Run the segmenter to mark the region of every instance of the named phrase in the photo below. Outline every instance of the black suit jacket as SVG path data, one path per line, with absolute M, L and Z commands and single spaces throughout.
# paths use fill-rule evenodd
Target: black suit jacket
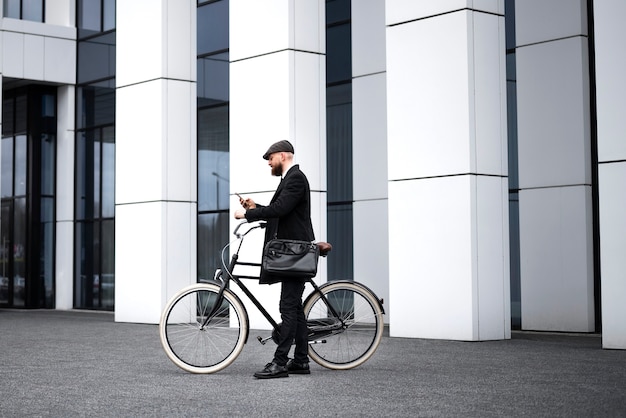
M 265 206 L 256 204 L 256 208 L 247 210 L 245 217 L 250 222 L 260 220 L 267 221 L 265 236 L 265 242 L 275 238 L 311 241 L 315 240 L 311 219 L 310 196 L 310 186 L 305 175 L 296 164 L 290 168 L 280 183 L 269 205 Z M 274 277 L 270 277 L 262 273 L 260 283 L 273 283 L 281 280 Z

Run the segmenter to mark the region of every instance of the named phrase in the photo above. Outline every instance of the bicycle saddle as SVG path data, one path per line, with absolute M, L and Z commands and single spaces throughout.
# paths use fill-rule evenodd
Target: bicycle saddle
M 332 246 L 330 243 L 326 242 L 317 242 L 317 247 L 318 245 L 320 255 L 324 257 L 332 250 Z

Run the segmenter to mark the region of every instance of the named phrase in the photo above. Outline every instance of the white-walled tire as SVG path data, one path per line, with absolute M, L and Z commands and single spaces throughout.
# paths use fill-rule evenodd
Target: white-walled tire
M 180 368 L 189 372 L 206 374 L 216 372 L 226 367 L 234 361 L 240 353 L 247 339 L 248 327 L 247 313 L 239 298 L 229 290 L 225 289 L 221 306 L 208 322 L 204 324 L 216 301 L 220 286 L 209 283 L 199 283 L 184 288 L 171 298 L 163 311 L 159 326 L 160 340 L 169 359 Z

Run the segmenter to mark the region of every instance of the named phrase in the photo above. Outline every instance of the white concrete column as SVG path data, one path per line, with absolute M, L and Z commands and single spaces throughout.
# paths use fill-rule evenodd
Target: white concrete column
M 585 332 L 594 331 L 595 325 L 593 279 L 593 238 L 590 113 L 586 0 L 557 0 L 550 2 L 529 0 L 515 2 L 516 24 L 517 103 L 519 188 L 520 258 L 522 328 L 529 330 L 572 331 Z
M 353 111 L 352 128 L 353 183 L 354 259 L 354 278 L 372 289 L 381 298 L 385 301 L 386 321 L 391 317 L 392 308 L 389 302 L 389 280 L 387 184 L 387 128 L 386 99 L 385 0 L 352 0 L 351 5 L 352 49 L 352 107 Z
M 459 8 L 458 1 L 417 2 L 410 0 L 386 0 L 387 45 L 387 94 L 389 179 L 389 223 L 390 305 L 393 309 L 389 332 L 392 336 L 465 340 L 489 340 L 510 338 L 510 323 L 506 101 L 504 1 L 465 2 L 467 7 Z
M 62 86 L 57 89 L 57 143 L 56 172 L 56 229 L 55 292 L 55 309 L 68 310 L 73 308 L 74 270 L 74 210 L 75 134 L 75 86 Z
M 230 178 L 231 194 L 238 192 L 264 204 L 268 204 L 280 179 L 271 176 L 269 167 L 262 156 L 269 146 L 279 140 L 288 139 L 294 145 L 296 162 L 307 176 L 311 186 L 312 218 L 316 239 L 322 241 L 326 239 L 326 168 L 325 87 L 325 2 L 321 0 L 290 0 L 278 2 L 271 0 L 230 0 Z M 278 317 L 279 286 L 262 286 L 250 281 L 250 287 L 272 314 Z M 243 261 L 260 261 L 263 231 L 249 236 L 239 257 Z M 251 328 L 268 328 L 269 324 L 252 305 L 249 310 Z M 317 280 L 325 280 L 325 261 L 322 260 Z M 232 197 L 231 212 L 240 207 L 237 198 Z M 237 222 L 231 216 L 231 230 Z
M 123 322 L 157 323 L 167 299 L 184 286 L 196 282 L 197 167 L 196 112 L 196 2 L 191 0 L 134 0 L 117 3 L 116 112 L 116 267 L 115 321 Z
M 596 78 L 599 195 L 600 225 L 602 329 L 603 348 L 626 349 L 626 257 L 626 193 L 626 142 L 623 137 L 626 130 L 626 81 L 623 76 L 626 71 L 626 52 L 621 44 L 622 39 L 626 39 L 626 28 L 623 24 L 626 14 L 626 3 L 620 0 L 594 1 L 594 21 Z

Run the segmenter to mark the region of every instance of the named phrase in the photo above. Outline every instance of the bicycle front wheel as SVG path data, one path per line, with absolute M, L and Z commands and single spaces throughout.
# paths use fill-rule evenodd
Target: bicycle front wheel
M 320 288 L 326 300 L 317 292 L 312 293 L 305 302 L 304 310 L 309 326 L 312 330 L 317 326 L 325 327 L 339 319 L 344 325 L 328 332 L 318 341 L 312 341 L 309 346 L 309 356 L 317 363 L 324 367 L 332 369 L 349 369 L 361 365 L 373 355 L 381 341 L 384 329 L 383 312 L 376 297 L 366 288 L 350 282 L 329 282 Z M 340 318 L 334 318 L 329 308 L 330 304 Z
M 178 292 L 168 303 L 162 314 L 159 326 L 161 343 L 169 359 L 179 367 L 189 372 L 206 374 L 216 372 L 230 365 L 240 353 L 246 341 L 248 329 L 247 312 L 238 297 L 227 289 L 224 292 L 222 301 L 210 319 L 206 317 L 213 311 L 218 299 L 219 285 L 202 283 L 189 286 Z

